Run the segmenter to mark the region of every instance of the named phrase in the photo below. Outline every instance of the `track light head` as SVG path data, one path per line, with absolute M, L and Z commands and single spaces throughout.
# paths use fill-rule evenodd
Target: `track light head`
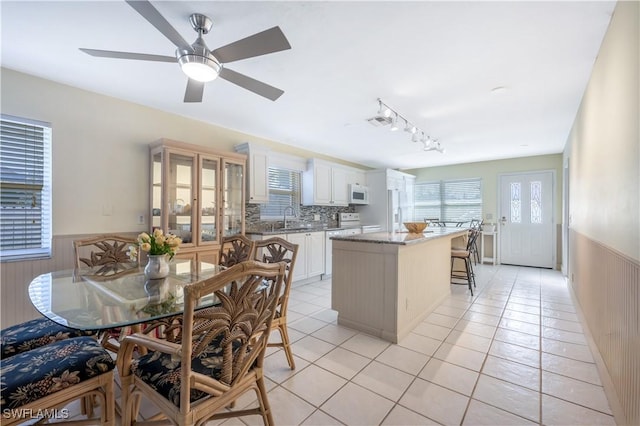
M 399 115 L 395 114 L 393 121 L 392 121 L 390 130 L 392 131 L 396 131 L 399 129 L 398 124 L 398 116 Z

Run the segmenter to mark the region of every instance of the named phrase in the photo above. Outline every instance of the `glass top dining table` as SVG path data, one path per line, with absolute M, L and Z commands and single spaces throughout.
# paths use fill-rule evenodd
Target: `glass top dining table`
M 142 268 L 133 268 L 108 278 L 95 276 L 90 269 L 73 269 L 42 274 L 32 280 L 29 286 L 29 297 L 35 308 L 44 316 L 60 324 L 71 328 L 83 330 L 98 330 L 138 324 L 183 313 L 184 286 L 212 277 L 219 273 L 224 267 L 208 263 L 184 259 L 174 259 L 171 263 L 168 278 L 153 280 L 146 279 Z M 210 306 L 218 302 L 212 297 L 200 299 L 199 306 L 204 307 Z

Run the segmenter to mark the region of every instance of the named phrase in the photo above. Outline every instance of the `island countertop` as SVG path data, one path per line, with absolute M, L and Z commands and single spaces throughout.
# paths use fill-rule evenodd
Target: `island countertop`
M 468 231 L 463 228 L 456 228 L 434 227 L 426 230 L 422 233 L 418 234 L 405 232 L 397 232 L 391 233 L 387 232 L 383 232 L 360 234 L 345 236 L 335 236 L 331 238 L 333 240 L 360 242 L 379 244 L 390 244 L 405 245 L 422 243 L 443 237 L 462 236 Z

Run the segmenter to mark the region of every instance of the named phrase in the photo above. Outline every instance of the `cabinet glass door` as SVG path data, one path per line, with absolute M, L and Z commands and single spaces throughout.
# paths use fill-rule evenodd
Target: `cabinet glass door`
M 163 228 L 161 212 L 162 206 L 162 151 L 152 152 L 151 179 L 151 229 Z
M 181 238 L 184 244 L 193 244 L 193 236 L 194 214 L 192 207 L 192 201 L 194 198 L 194 181 L 195 159 L 195 155 L 180 154 L 169 151 L 169 166 L 167 183 L 168 189 L 167 205 L 168 215 L 168 232 L 172 233 Z
M 243 194 L 244 178 L 244 164 L 225 162 L 224 167 L 223 202 L 223 236 L 228 236 L 237 234 L 243 232 L 244 204 Z
M 199 246 L 208 243 L 213 244 L 218 242 L 217 210 L 218 176 L 219 160 L 215 158 L 207 158 L 201 156 L 200 173 L 200 195 L 199 199 L 200 219 Z

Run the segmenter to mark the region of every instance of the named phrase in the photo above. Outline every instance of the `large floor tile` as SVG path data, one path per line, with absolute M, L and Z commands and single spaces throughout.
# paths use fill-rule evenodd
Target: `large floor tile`
M 540 350 L 540 337 L 535 335 L 524 333 L 518 331 L 502 328 L 498 328 L 498 329 L 495 335 L 495 340 L 506 342 L 512 344 L 519 345 L 531 349 Z
M 446 327 L 451 328 L 455 326 L 459 319 L 454 317 L 449 316 L 436 313 L 432 313 L 427 316 L 425 320 L 426 322 Z
M 344 424 L 320 410 L 316 410 L 313 414 L 306 419 L 300 424 L 307 426 L 341 426 Z
M 477 372 L 446 362 L 433 358 L 427 363 L 424 369 L 420 372 L 419 377 L 428 381 L 458 392 L 464 395 L 470 396 L 476 383 L 479 374 Z
M 414 376 L 403 372 L 399 370 L 376 361 L 369 364 L 351 380 L 353 382 L 376 393 L 394 401 L 397 401 L 414 379 Z
M 579 333 L 568 331 L 566 331 L 548 327 L 543 327 L 542 336 L 545 338 L 552 339 L 565 342 L 578 344 L 587 345 L 587 341 L 583 333 Z
M 417 375 L 422 369 L 429 359 L 429 356 L 397 345 L 391 345 L 381 353 L 376 359 L 377 361 L 413 375 Z
M 327 324 L 326 322 L 310 317 L 305 317 L 305 318 L 292 322 L 288 322 L 288 329 L 291 330 L 293 329 L 306 334 L 310 334 L 326 326 Z
M 333 324 L 329 324 L 311 334 L 312 336 L 324 341 L 331 343 L 335 345 L 339 345 L 350 338 L 358 334 L 358 331 L 342 326 Z
M 561 330 L 579 333 L 583 333 L 583 329 L 579 322 L 572 321 L 554 318 L 548 317 L 544 317 L 543 324 L 545 327 L 549 327 Z
M 612 426 L 616 425 L 613 416 L 606 414 L 547 395 L 542 394 L 542 422 L 546 425 L 571 425 L 575 426 L 582 425 L 586 426 L 603 425 Z
M 294 351 L 294 357 L 296 368 L 295 370 L 291 370 L 284 355 L 280 351 L 270 356 L 265 358 L 264 365 L 264 376 L 277 383 L 281 383 L 289 378 L 309 365 L 309 362 L 296 356 Z
M 452 328 L 442 326 L 430 323 L 425 321 L 417 325 L 412 332 L 421 335 L 426 336 L 438 340 L 442 341 L 446 339 L 450 332 L 451 332 Z
M 381 396 L 358 385 L 352 383 L 348 383 L 319 408 L 323 411 L 347 425 L 369 425 L 380 424 L 394 406 L 394 402 Z
M 372 359 L 376 357 L 388 347 L 389 347 L 390 343 L 380 339 L 361 333 L 354 336 L 341 344 L 341 347 L 352 351 L 363 356 L 365 356 Z
M 453 330 L 449 335 L 445 341 L 446 342 L 451 344 L 460 346 L 475 350 L 481 352 L 488 352 L 491 344 L 491 339 L 473 334 L 464 332 L 457 330 Z
M 412 332 L 410 333 L 400 341 L 399 340 L 398 345 L 415 351 L 427 355 L 432 355 L 438 348 L 441 344 L 441 341 L 417 334 Z
M 495 340 L 494 339 L 489 354 L 498 357 L 524 364 L 534 368 L 540 368 L 540 352 L 536 350 L 526 348 L 521 346 Z
M 531 389 L 536 391 L 540 391 L 540 369 L 534 368 L 529 366 L 505 359 L 496 357 L 490 355 L 487 358 L 482 369 L 482 373 L 487 375 Z
M 365 366 L 371 362 L 371 359 L 364 357 L 353 352 L 340 347 L 339 346 L 316 361 L 315 364 L 344 378 L 349 380 L 362 370 Z
M 470 426 L 520 426 L 535 425 L 538 424 L 524 418 L 498 408 L 473 399 L 472 399 L 470 403 L 466 414 L 462 424 Z
M 497 327 L 493 326 L 470 321 L 466 320 L 461 320 L 455 325 L 454 329 L 489 338 L 493 338 Z
M 463 417 L 469 398 L 456 392 L 450 390 L 433 383 L 420 379 L 416 379 L 399 402 L 399 404 L 445 425 L 459 425 Z
M 293 376 L 280 385 L 315 406 L 319 406 L 348 382 L 345 379 L 324 369 L 314 365 L 310 365 L 299 373 Z M 313 386 L 308 385 L 313 382 Z
M 597 368 L 595 364 L 576 360 L 543 352 L 542 355 L 542 368 L 543 370 L 566 376 L 600 386 L 602 385 Z
M 538 314 L 527 313 L 513 310 L 507 308 L 504 311 L 502 317 L 507 319 L 511 319 L 527 323 L 535 324 L 536 325 L 540 325 L 541 322 L 540 315 Z
M 540 393 L 523 387 L 482 374 L 481 374 L 472 398 L 520 416 L 535 422 L 539 422 L 539 415 Z
M 536 336 L 540 336 L 540 324 L 534 324 L 513 319 L 507 318 L 502 318 L 498 327 L 529 334 Z
M 459 346 L 443 343 L 436 353 L 434 354 L 434 358 L 476 371 L 480 371 L 486 354 Z
M 588 346 L 586 345 L 564 342 L 556 340 L 543 338 L 542 341 L 542 350 L 545 352 L 585 362 L 594 362 L 593 356 Z
M 286 389 L 279 386 L 268 393 L 268 398 L 272 411 L 275 424 L 286 425 L 299 425 L 305 419 L 314 412 L 315 408 L 310 404 Z M 252 416 L 242 419 L 245 423 L 251 426 L 256 425 L 263 425 L 264 423 L 261 417 L 257 416 Z
M 497 326 L 500 321 L 500 317 L 498 316 L 484 314 L 478 312 L 468 311 L 462 318 L 468 321 L 474 322 L 491 326 Z
M 475 303 L 469 307 L 468 311 L 481 313 L 482 314 L 491 315 L 501 317 L 503 310 L 503 308 L 480 304 L 481 303 Z
M 542 375 L 542 392 L 573 403 L 588 407 L 606 414 L 612 414 L 610 409 L 609 404 L 602 387 L 549 372 L 543 370 Z
M 381 424 L 384 426 L 395 426 L 418 425 L 438 425 L 438 423 L 413 411 L 399 405 L 396 405 L 387 416 Z
M 310 362 L 314 362 L 337 346 L 311 336 L 308 336 L 292 344 L 292 350 L 295 355 L 304 359 Z
M 461 317 L 465 314 L 466 310 L 467 309 L 463 309 L 444 305 L 441 305 L 436 308 L 433 312 L 439 314 L 449 316 L 456 318 L 460 318 Z

